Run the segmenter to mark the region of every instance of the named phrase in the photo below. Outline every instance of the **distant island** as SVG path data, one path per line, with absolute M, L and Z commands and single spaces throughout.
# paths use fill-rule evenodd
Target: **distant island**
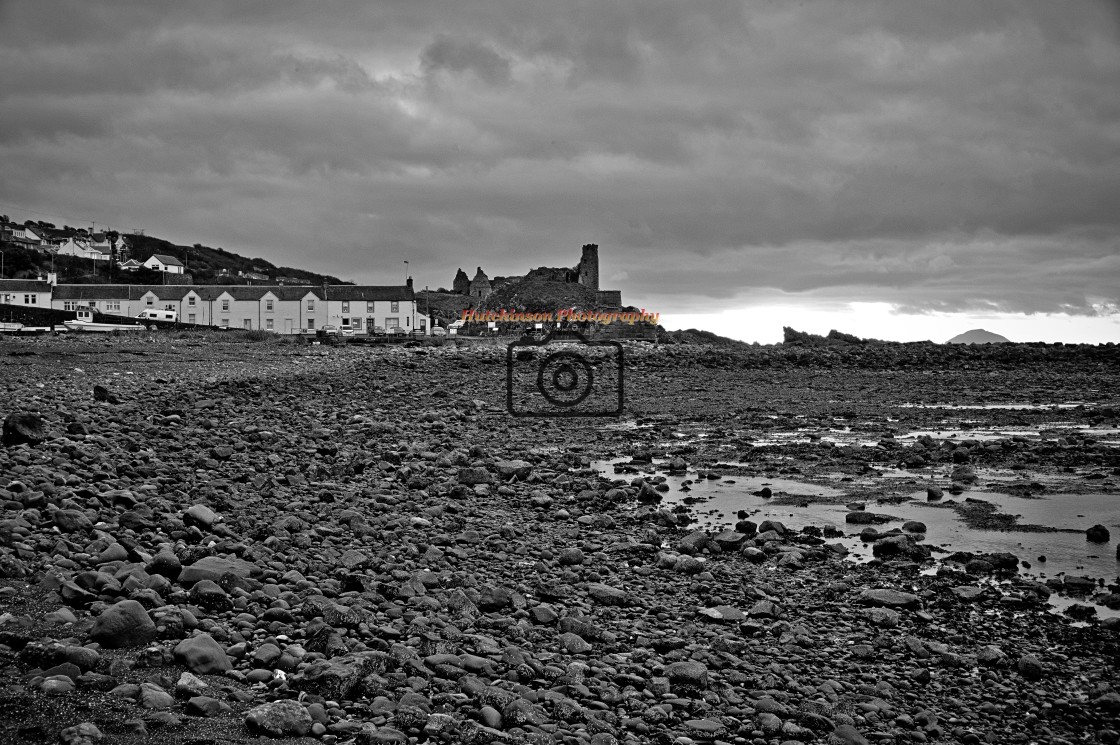
M 973 329 L 949 339 L 947 343 L 952 344 L 987 344 L 1010 343 L 1010 340 L 998 334 L 981 329 Z

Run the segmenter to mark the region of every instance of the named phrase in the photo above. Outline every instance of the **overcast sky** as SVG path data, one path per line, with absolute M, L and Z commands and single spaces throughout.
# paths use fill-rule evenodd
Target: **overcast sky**
M 764 341 L 781 331 L 775 308 L 843 330 L 899 339 L 937 318 L 951 334 L 1000 317 L 1025 326 L 1045 318 L 1100 341 L 1120 341 L 1120 11 L 1115 2 L 737 2 L 718 0 L 473 0 L 88 2 L 0 0 L 0 211 L 15 217 L 145 230 L 178 243 L 197 242 L 366 283 L 400 283 L 406 259 L 419 286 L 449 286 L 457 268 L 513 275 L 537 266 L 575 265 L 582 243 L 599 243 L 603 287 L 622 289 L 625 302 L 698 323 L 734 315 L 731 332 L 754 319 Z

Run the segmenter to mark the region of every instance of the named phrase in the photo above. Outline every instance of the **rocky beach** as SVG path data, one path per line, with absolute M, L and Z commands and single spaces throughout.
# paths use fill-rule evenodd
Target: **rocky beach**
M 1099 516 L 1120 502 L 1120 349 L 1114 346 L 874 344 L 748 347 L 625 343 L 626 414 L 619 418 L 514 418 L 505 409 L 506 348 L 496 343 L 374 347 L 243 340 L 216 332 L 99 339 L 42 337 L 0 340 L 0 505 L 0 741 L 16 743 L 233 743 L 275 738 L 291 743 L 834 743 L 1120 743 L 1120 523 Z M 1023 550 L 978 551 L 936 532 L 949 524 L 996 537 L 1022 536 Z M 1047 535 L 1063 553 L 1046 562 Z

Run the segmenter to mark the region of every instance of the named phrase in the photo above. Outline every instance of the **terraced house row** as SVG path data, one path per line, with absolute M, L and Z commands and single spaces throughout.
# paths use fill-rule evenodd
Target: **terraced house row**
M 357 285 L 285 286 L 61 284 L 38 280 L 0 280 L 0 302 L 70 311 L 90 309 L 109 315 L 136 317 L 146 310 L 172 310 L 182 323 L 231 328 L 259 329 L 284 334 L 312 333 L 326 325 L 365 334 L 375 328 L 388 329 L 399 328 L 407 332 L 429 333 L 430 320 L 418 310 L 411 279 L 404 286 L 365 286 Z

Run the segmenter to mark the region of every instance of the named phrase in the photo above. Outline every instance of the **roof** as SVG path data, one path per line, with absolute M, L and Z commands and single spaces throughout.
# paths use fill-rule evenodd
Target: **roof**
M 64 300 L 114 299 L 138 300 L 151 292 L 160 300 L 181 300 L 192 292 L 204 300 L 214 300 L 225 294 L 238 301 L 259 301 L 269 294 L 283 301 L 299 301 L 310 295 L 319 300 L 328 299 L 334 301 L 395 301 L 412 302 L 415 296 L 412 288 L 405 286 L 367 286 L 335 285 L 329 286 L 295 285 L 191 285 L 60 284 L 54 287 L 53 299 Z M 32 282 L 46 287 L 43 291 L 50 291 L 49 283 Z
M 414 300 L 414 291 L 406 285 L 402 286 L 368 286 L 346 285 L 325 286 L 327 300 L 356 301 L 403 301 L 408 302 Z
M 54 287 L 53 300 L 60 300 L 119 299 L 124 300 L 139 298 L 148 287 L 119 284 L 59 284 Z
M 49 282 L 37 280 L 9 279 L 0 279 L 0 291 L 7 292 L 50 292 L 52 287 Z
M 184 266 L 177 258 L 166 255 L 154 254 L 150 258 L 156 259 L 165 265 L 172 266 Z

